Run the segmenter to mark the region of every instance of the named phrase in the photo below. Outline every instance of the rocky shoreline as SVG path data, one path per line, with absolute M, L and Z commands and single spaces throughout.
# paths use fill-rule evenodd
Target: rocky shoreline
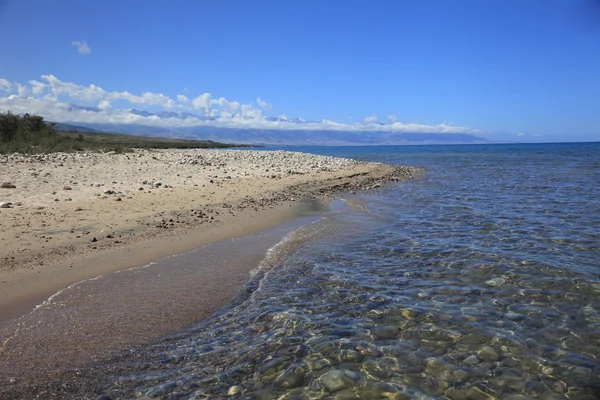
M 386 165 L 302 153 L 236 150 L 161 151 L 144 151 L 122 154 L 96 154 L 28 156 L 17 155 L 3 156 L 0 160 L 6 171 L 0 178 L 14 187 L 0 189 L 0 200 L 13 203 L 10 209 L 1 210 L 1 241 L 9 244 L 1 254 L 0 267 L 1 287 L 23 291 L 46 277 L 55 276 L 67 278 L 54 283 L 66 287 L 69 283 L 147 262 L 166 255 L 187 251 L 220 238 L 233 237 L 274 225 L 291 216 L 280 212 L 308 199 L 328 201 L 338 194 L 378 189 L 386 183 L 418 178 L 423 172 L 417 168 Z M 97 377 L 93 366 L 60 368 L 60 362 L 50 372 L 45 365 L 31 369 L 16 382 L 6 373 L 12 360 L 21 356 L 2 346 L 0 354 L 0 398 L 96 398 Z M 123 254 L 139 255 L 107 269 L 107 259 L 120 261 Z M 9 307 L 19 300 L 18 296 L 4 296 L 4 304 Z M 168 243 L 183 242 L 182 238 L 193 239 L 178 247 Z M 59 199 L 59 194 L 68 193 L 70 200 Z M 58 179 L 60 170 L 69 172 Z M 46 285 L 51 292 L 56 287 Z M 237 288 L 228 288 L 233 294 Z
M 306 196 L 323 197 L 341 191 L 353 191 L 369 189 L 386 182 L 410 179 L 420 174 L 419 169 L 363 163 L 353 160 L 282 151 L 210 150 L 139 151 L 129 154 L 60 154 L 26 156 L 18 154 L 0 156 L 0 165 L 4 171 L 0 177 L 4 186 L 0 191 L 0 201 L 8 210 L 3 210 L 0 226 L 7 237 L 0 237 L 0 241 L 27 242 L 32 245 L 13 249 L 7 246 L 0 256 L 0 271 L 9 271 L 23 265 L 35 264 L 82 251 L 80 244 L 89 241 L 95 244 L 86 246 L 85 251 L 96 250 L 123 244 L 124 240 L 103 241 L 95 233 L 112 229 L 112 236 L 149 234 L 153 236 L 182 227 L 191 228 L 200 224 L 212 224 L 224 220 L 222 213 L 233 214 L 237 211 L 269 207 Z M 102 223 L 112 216 L 109 209 L 117 207 L 129 214 L 132 208 L 136 215 L 119 215 L 121 221 L 110 224 Z M 244 185 L 244 190 L 230 189 L 237 185 Z M 164 203 L 152 210 L 157 204 L 152 196 Z M 196 203 L 196 207 L 187 208 L 185 203 Z M 128 163 L 127 171 L 117 171 Z M 160 228 L 160 233 L 151 228 Z

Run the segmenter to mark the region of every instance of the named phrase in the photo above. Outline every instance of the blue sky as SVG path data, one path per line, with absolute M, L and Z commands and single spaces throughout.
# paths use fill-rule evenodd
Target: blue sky
M 5 39 L 0 41 L 0 110 L 30 111 L 67 122 L 101 121 L 144 123 L 121 109 L 186 111 L 198 115 L 212 115 L 224 126 L 269 126 L 263 116 L 299 117 L 308 121 L 323 121 L 313 127 L 337 129 L 363 129 L 378 121 L 386 123 L 386 129 L 472 133 L 499 141 L 563 141 L 600 140 L 600 2 L 591 0 L 553 0 L 275 1 L 235 1 L 221 2 L 187 1 L 56 1 L 0 0 L 0 24 Z M 66 109 L 68 103 L 100 107 L 102 112 L 88 113 Z

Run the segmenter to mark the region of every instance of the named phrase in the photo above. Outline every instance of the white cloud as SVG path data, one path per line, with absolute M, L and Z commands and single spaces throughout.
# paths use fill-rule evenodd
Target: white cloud
M 46 85 L 44 83 L 34 80 L 32 80 L 28 82 L 31 85 L 33 93 L 37 95 L 41 94 L 45 89 Z
M 25 85 L 10 82 L 0 78 L 0 89 L 10 94 L 7 98 L 0 96 L 0 111 L 11 111 L 17 113 L 27 112 L 41 115 L 50 120 L 60 122 L 134 124 L 174 128 L 181 127 L 208 126 L 238 128 L 252 128 L 282 130 L 316 130 L 367 131 L 429 133 L 462 133 L 481 134 L 485 131 L 463 127 L 444 122 L 436 125 L 430 125 L 418 123 L 404 123 L 388 117 L 389 122 L 385 124 L 379 123 L 375 114 L 357 123 L 342 123 L 330 120 L 308 121 L 298 118 L 290 119 L 283 114 L 277 119 L 267 119 L 262 114 L 262 110 L 269 104 L 257 98 L 258 108 L 252 104 L 245 104 L 222 97 L 215 98 L 209 93 L 204 93 L 192 98 L 179 94 L 175 100 L 161 93 L 145 92 L 139 95 L 127 91 L 109 92 L 94 84 L 87 86 L 62 81 L 53 75 L 42 75 L 41 81 L 31 80 Z M 128 109 L 114 109 L 111 103 L 118 100 L 138 106 L 161 107 L 168 110 L 192 110 L 198 115 L 178 118 L 160 118 L 156 116 L 143 116 L 133 113 Z M 89 108 L 73 107 L 73 105 L 84 106 Z
M 373 123 L 377 122 L 378 118 L 376 114 L 372 114 L 372 115 L 365 118 L 364 117 L 364 122 L 367 123 Z
M 91 53 L 91 49 L 89 47 L 86 42 L 82 41 L 74 41 L 73 40 L 72 45 L 77 48 L 77 51 L 81 54 L 89 54 Z
M 518 133 L 517 136 L 525 136 L 525 134 L 523 133 Z
M 538 137 L 543 136 L 543 134 L 538 133 L 534 133 L 532 134 L 531 135 L 531 136 Z
M 393 123 L 397 121 L 397 117 L 396 116 L 392 114 L 388 114 L 387 117 L 388 122 Z
M 257 102 L 260 107 L 265 110 L 270 110 L 272 107 L 272 105 L 267 102 L 262 100 L 259 98 L 257 98 Z
M 12 86 L 10 82 L 5 79 L 0 78 L 0 90 L 1 90 L 7 93 L 11 93 L 12 89 Z
M 19 83 L 15 83 L 19 97 L 24 97 L 22 98 L 28 97 L 31 91 L 31 88 L 20 84 Z
M 97 108 L 101 110 L 109 110 L 111 109 L 111 105 L 109 101 L 107 100 L 101 100 L 98 105 Z
M 255 108 L 248 104 L 245 104 L 241 106 L 241 115 L 243 118 L 250 119 L 259 119 L 262 115 L 261 111 Z
M 212 97 L 210 93 L 203 93 L 194 99 L 192 102 L 193 107 L 195 110 L 205 112 L 203 113 L 208 114 L 210 113 L 211 105 L 211 97 Z
M 48 86 L 52 95 L 56 97 L 60 95 L 65 95 L 74 99 L 88 101 L 104 99 L 108 94 L 102 88 L 92 84 L 88 86 L 82 86 L 69 82 L 63 82 L 53 75 L 42 75 L 42 79 L 48 82 Z
M 109 95 L 111 99 L 115 100 L 120 99 L 125 100 L 133 104 L 155 106 L 161 106 L 169 110 L 175 106 L 176 102 L 171 99 L 163 94 L 159 93 L 144 92 L 141 96 L 139 96 L 132 94 L 127 91 L 122 92 L 113 92 Z
M 215 99 L 210 101 L 210 104 L 219 106 L 220 110 L 223 111 L 236 111 L 240 109 L 241 108 L 241 104 L 239 102 L 235 101 L 230 101 L 222 97 L 221 98 Z

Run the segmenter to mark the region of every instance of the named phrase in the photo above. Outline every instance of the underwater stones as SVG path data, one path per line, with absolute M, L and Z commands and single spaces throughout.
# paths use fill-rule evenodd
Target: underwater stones
M 349 349 L 345 349 L 340 351 L 336 358 L 341 362 L 347 362 L 358 363 L 362 361 L 364 357 L 357 351 Z
M 422 316 L 422 312 L 419 311 L 414 309 L 407 308 L 407 309 L 402 310 L 400 314 L 404 317 L 408 319 L 413 319 L 418 318 L 421 314 Z
M 325 341 L 317 344 L 313 347 L 312 352 L 315 353 L 326 354 L 334 350 L 338 349 L 339 345 L 334 341 L 329 340 L 331 341 Z
M 469 400 L 466 389 L 460 388 L 456 388 L 452 387 L 454 388 L 449 388 L 444 391 L 444 394 L 448 399 L 453 400 Z
M 360 396 L 359 398 L 352 390 L 348 389 L 344 389 L 335 393 L 335 395 L 333 396 L 335 400 L 362 400 Z
M 507 320 L 518 322 L 524 320 L 526 317 L 511 310 L 511 311 L 508 312 L 504 314 L 504 318 L 509 319 Z
M 489 362 L 494 362 L 499 360 L 500 358 L 499 354 L 496 351 L 493 347 L 489 346 L 483 346 L 482 348 L 477 351 L 477 356 L 483 360 Z
M 547 387 L 541 382 L 537 381 L 529 381 L 525 383 L 525 385 L 524 392 L 529 395 L 532 396 L 538 397 L 539 396 L 543 393 L 547 391 Z
M 301 357 L 305 354 L 307 346 L 303 344 L 297 344 L 299 345 L 294 345 L 286 348 L 278 352 L 277 355 L 282 356 L 290 356 L 297 357 L 295 358 Z
M 390 373 L 385 367 L 375 360 L 368 360 L 362 364 L 362 371 L 369 377 L 376 379 L 385 379 L 389 377 Z
M 412 398 L 406 394 L 404 388 L 397 384 L 389 382 L 368 381 L 358 389 L 359 398 L 363 399 L 380 399 L 407 400 Z
M 360 378 L 357 374 L 351 371 L 347 370 L 331 370 L 323 374 L 319 379 L 323 385 L 329 392 L 333 392 L 338 391 L 344 389 L 358 381 Z
M 438 379 L 434 377 L 430 376 L 426 376 L 421 386 L 421 388 L 425 390 L 428 395 L 435 396 L 440 396 L 443 394 L 443 390 L 449 387 L 448 383 L 444 380 Z
M 291 357 L 285 356 L 287 357 L 281 357 L 273 359 L 269 359 L 269 360 L 259 367 L 258 371 L 263 375 L 263 380 L 273 380 L 278 373 L 284 369 L 293 361 Z
M 275 383 L 278 387 L 285 389 L 292 389 L 303 385 L 306 375 L 307 367 L 305 363 L 293 365 L 283 372 L 277 379 Z
M 382 356 L 383 354 L 378 348 L 372 345 L 368 345 L 360 344 L 356 346 L 356 350 L 358 351 L 364 356 L 372 357 L 377 358 Z
M 485 392 L 479 388 L 475 386 L 473 386 L 468 389 L 467 393 L 467 398 L 470 400 L 495 400 L 495 398 L 491 395 Z
M 312 361 L 310 364 L 312 370 L 318 371 L 323 369 L 332 365 L 332 363 L 329 359 L 323 358 Z
M 449 381 L 454 383 L 466 381 L 472 374 L 467 371 L 463 369 L 456 369 L 452 371 L 451 378 Z
M 439 358 L 435 358 L 431 357 L 426 360 L 425 364 L 425 368 L 424 372 L 428 374 L 444 380 L 449 380 L 450 377 L 454 369 L 453 365 Z
M 486 281 L 486 285 L 490 286 L 491 287 L 498 287 L 503 285 L 507 281 L 503 278 L 499 277 L 496 277 Z
M 242 393 L 243 392 L 243 388 L 242 387 L 238 385 L 234 385 L 229 388 L 227 394 L 230 396 L 238 395 Z
M 528 400 L 531 398 L 529 397 L 524 395 L 518 394 L 510 394 L 504 397 L 503 396 L 503 400 Z M 545 397 L 545 399 L 548 399 L 548 397 Z
M 375 338 L 376 340 L 395 339 L 397 338 L 399 332 L 399 328 L 392 326 L 378 326 L 371 329 L 371 333 Z

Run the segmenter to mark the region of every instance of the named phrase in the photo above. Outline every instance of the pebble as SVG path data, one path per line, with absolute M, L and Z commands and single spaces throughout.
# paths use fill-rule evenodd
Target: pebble
M 475 365 L 479 363 L 480 361 L 478 357 L 474 355 L 472 355 L 468 357 L 462 362 L 467 365 Z
M 500 357 L 499 355 L 493 347 L 487 346 L 485 346 L 480 349 L 477 352 L 478 357 L 485 361 L 490 362 L 498 361 Z
M 344 375 L 345 377 L 344 371 L 340 370 L 332 370 L 322 375 L 320 379 L 323 384 L 330 392 L 334 392 L 343 389 L 347 387 L 344 381 Z
M 487 285 L 493 287 L 497 287 L 502 285 L 507 282 L 506 281 L 505 279 L 500 277 L 496 277 L 496 278 L 491 279 L 486 282 Z
M 11 208 L 12 203 L 10 202 L 0 202 L 0 208 Z
M 377 326 L 371 330 L 371 332 L 375 337 L 375 338 L 380 340 L 385 339 L 396 339 L 400 330 L 397 327 L 393 326 Z
M 11 182 L 2 182 L 4 183 L 0 184 L 0 188 L 2 188 L 13 189 L 17 187 L 15 185 L 10 183 Z
M 360 376 L 356 373 L 352 371 L 348 370 L 330 370 L 324 374 L 320 377 L 320 381 L 325 387 L 328 391 L 333 392 L 341 390 L 346 388 L 350 385 L 354 386 L 354 384 L 360 380 Z
M 73 189 L 69 186 L 64 186 L 63 189 L 64 190 L 68 191 Z
M 242 387 L 238 385 L 236 385 L 230 387 L 227 393 L 230 396 L 237 395 L 242 393 Z
M 487 393 L 486 393 L 477 387 L 473 386 L 467 391 L 467 395 L 468 399 L 473 400 L 494 400 L 495 398 L 491 395 Z

